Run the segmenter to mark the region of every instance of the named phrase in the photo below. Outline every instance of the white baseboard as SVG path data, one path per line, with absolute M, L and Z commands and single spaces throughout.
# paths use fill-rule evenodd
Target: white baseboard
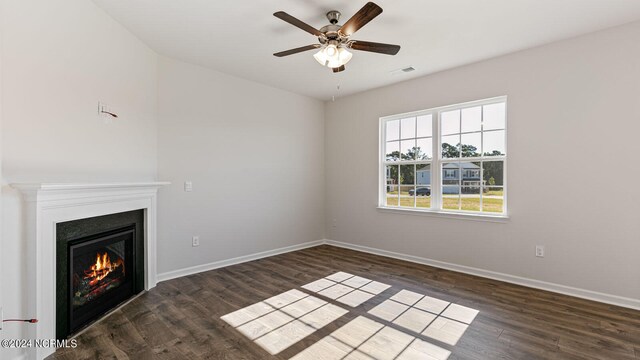
M 158 282 L 164 281 L 185 276 L 207 271 L 233 265 L 260 259 L 263 258 L 304 249 L 325 244 L 325 240 L 318 240 L 276 249 L 238 257 L 195 266 L 158 274 L 157 279 Z
M 632 309 L 636 310 L 640 310 L 640 300 L 613 295 L 542 281 L 486 270 L 455 264 L 385 250 L 326 239 L 325 244 L 348 249 L 397 259 L 430 266 L 473 275 L 505 282 L 567 295 Z

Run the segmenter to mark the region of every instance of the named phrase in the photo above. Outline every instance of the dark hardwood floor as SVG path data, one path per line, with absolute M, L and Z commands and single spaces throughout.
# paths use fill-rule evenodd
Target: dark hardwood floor
M 487 279 L 330 246 L 321 246 L 309 249 L 263 259 L 159 283 L 157 287 L 132 301 L 77 337 L 78 348 L 58 350 L 50 359 L 288 359 L 402 289 L 406 289 L 476 309 L 479 313 L 457 345 L 444 347 L 452 352 L 450 359 L 640 359 L 640 312 Z M 392 285 L 389 289 L 335 321 L 275 356 L 271 355 L 222 320 L 221 316 L 291 289 L 304 290 L 299 287 L 338 271 L 343 271 Z M 325 298 L 336 305 L 345 306 Z

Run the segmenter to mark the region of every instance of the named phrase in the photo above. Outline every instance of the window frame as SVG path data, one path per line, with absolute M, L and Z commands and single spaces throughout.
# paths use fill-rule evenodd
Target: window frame
M 378 209 L 402 213 L 433 215 L 442 215 L 455 218 L 488 219 L 508 219 L 508 197 L 507 160 L 509 154 L 508 149 L 508 105 L 507 96 L 500 96 L 491 98 L 438 107 L 422 110 L 387 116 L 379 118 L 379 152 L 378 156 L 379 170 L 378 199 Z M 504 151 L 506 155 L 498 156 L 483 156 L 483 152 L 477 157 L 462 157 L 462 153 L 458 158 L 442 158 L 442 140 L 441 127 L 442 113 L 454 110 L 461 110 L 481 106 L 491 105 L 504 102 L 505 106 L 504 143 Z M 480 162 L 481 194 L 482 190 L 483 168 L 482 161 L 493 161 L 503 161 L 503 213 L 489 212 L 482 212 L 482 199 L 480 203 L 480 211 L 444 209 L 442 207 L 442 180 L 444 176 L 442 166 L 447 163 L 474 162 Z M 431 136 L 433 157 L 429 160 L 418 160 L 404 161 L 400 159 L 396 161 L 387 161 L 386 156 L 386 122 L 412 117 L 418 118 L 418 116 L 432 115 L 432 127 Z M 414 198 L 414 207 L 400 207 L 400 188 L 398 183 L 398 206 L 386 206 L 387 165 L 414 165 L 427 163 L 431 168 L 431 182 L 429 186 L 431 191 L 431 208 L 415 207 L 416 202 Z M 414 175 L 414 186 L 417 190 L 418 185 Z M 467 133 L 461 127 L 459 135 Z M 482 127 L 479 132 L 481 136 L 485 132 Z M 402 141 L 400 135 L 398 141 Z

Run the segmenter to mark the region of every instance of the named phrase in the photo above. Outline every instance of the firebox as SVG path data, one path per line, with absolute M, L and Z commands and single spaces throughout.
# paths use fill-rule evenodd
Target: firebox
M 69 300 L 69 328 L 72 333 L 94 319 L 135 294 L 135 239 L 135 226 L 129 226 L 74 241 L 69 242 Z
M 57 224 L 57 256 L 56 339 L 66 339 L 140 292 L 144 290 L 144 211 L 131 211 L 126 212 L 76 220 Z

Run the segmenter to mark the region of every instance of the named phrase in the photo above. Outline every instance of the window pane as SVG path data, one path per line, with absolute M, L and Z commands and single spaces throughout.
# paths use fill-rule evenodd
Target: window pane
M 391 142 L 387 142 L 386 144 L 386 148 L 385 152 L 387 161 L 398 161 L 399 159 L 399 141 L 393 141 Z
M 416 182 L 417 186 L 415 196 L 416 194 L 416 207 L 423 208 L 431 208 L 431 164 L 416 164 Z
M 398 120 L 394 120 L 392 121 L 387 121 L 386 124 L 386 141 L 398 140 L 399 138 L 399 131 L 400 121 Z
M 460 135 L 451 135 L 447 136 L 442 136 L 442 158 L 458 158 L 460 155 L 459 145 L 460 141 Z
M 485 161 L 482 163 L 483 171 L 483 179 L 484 187 L 482 197 L 483 195 L 483 211 L 488 212 L 502 213 L 504 210 L 504 161 Z
M 416 167 L 416 185 L 431 185 L 431 165 L 429 164 L 417 164 Z
M 472 132 L 481 131 L 482 113 L 482 107 L 474 107 L 472 108 L 462 109 L 462 113 L 461 132 Z
M 504 211 L 504 191 L 503 187 L 499 186 L 485 186 L 482 196 L 483 196 L 483 207 L 482 211 L 486 212 L 503 213 Z
M 398 201 L 397 186 L 396 189 L 392 191 L 391 190 L 387 191 L 386 200 L 385 206 L 398 206 Z
M 483 177 L 484 185 L 489 187 L 494 186 L 504 186 L 504 161 L 485 161 L 482 163 L 483 171 Z
M 413 186 L 401 186 L 400 189 L 400 206 L 407 207 L 414 207 L 415 205 L 415 187 Z
M 430 114 L 429 115 L 425 115 L 417 117 L 417 137 L 428 137 L 432 136 L 432 122 L 433 116 L 434 115 Z
M 462 186 L 461 203 L 461 210 L 470 211 L 480 211 L 480 186 Z
M 402 140 L 401 143 L 401 160 L 413 160 L 415 155 L 415 143 L 416 143 L 415 139 L 410 139 L 412 140 Z
M 444 135 L 459 133 L 460 131 L 460 110 L 444 112 L 441 115 L 441 134 Z
M 415 138 L 416 132 L 416 121 L 415 116 L 414 118 L 410 118 L 402 119 L 401 122 L 401 132 L 400 134 L 402 139 Z
M 397 165 L 390 165 L 386 166 L 386 180 L 387 186 L 391 186 L 399 184 L 398 183 L 398 174 L 399 174 Z
M 459 181 L 459 163 L 446 163 L 442 165 L 442 173 L 443 185 L 458 185 Z
M 481 184 L 480 173 L 481 167 L 479 162 L 461 162 L 460 165 L 462 175 L 461 178 L 461 182 L 463 186 L 473 186 L 479 189 Z
M 432 149 L 432 138 L 424 138 L 416 140 L 416 145 L 415 160 L 429 160 L 433 158 Z
M 403 185 L 413 185 L 415 180 L 415 166 L 413 165 L 401 165 L 400 168 L 400 183 Z
M 475 157 L 480 156 L 481 146 L 481 132 L 465 134 L 461 134 L 461 149 L 462 157 Z
M 421 208 L 430 208 L 431 206 L 431 187 L 429 186 L 418 186 L 417 185 L 415 194 L 416 198 L 416 207 Z
M 392 165 L 390 166 L 386 166 L 386 196 L 385 205 L 390 206 L 398 206 L 398 176 L 399 172 L 398 170 L 398 166 Z
M 481 162 L 460 162 L 461 175 L 461 210 L 470 211 L 480 211 L 481 170 Z
M 460 163 L 444 163 L 442 166 L 442 209 L 448 209 L 459 210 L 460 194 Z
M 497 104 L 487 105 L 483 107 L 483 130 L 501 129 L 505 129 L 505 103 L 499 103 Z
M 495 131 L 483 132 L 483 152 L 484 156 L 493 156 L 506 155 L 505 144 L 505 130 Z
M 443 186 L 442 209 L 451 210 L 460 210 L 460 204 L 459 206 L 460 199 L 458 193 L 456 195 L 457 187 L 449 186 Z

